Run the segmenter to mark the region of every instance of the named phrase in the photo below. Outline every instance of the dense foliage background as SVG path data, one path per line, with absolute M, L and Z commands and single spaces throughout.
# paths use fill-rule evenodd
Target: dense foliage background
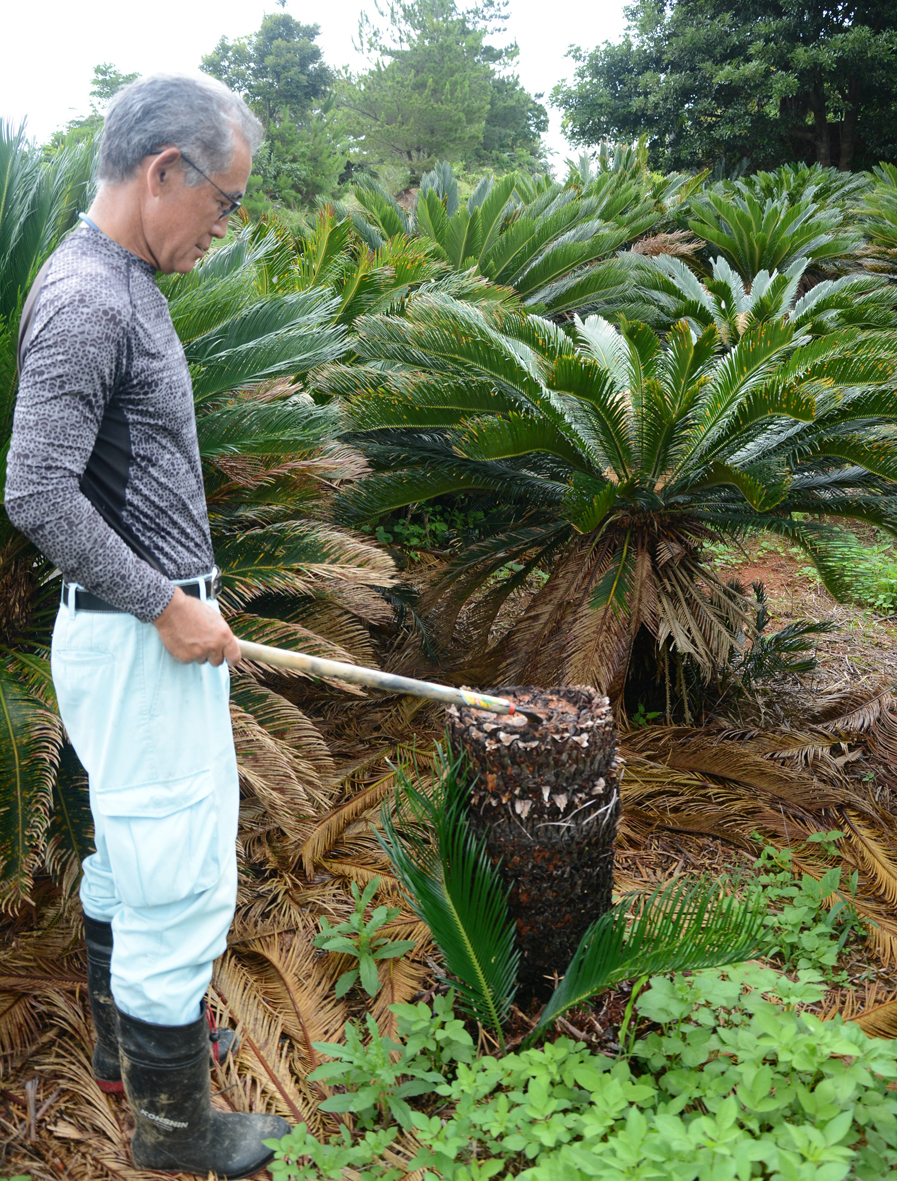
M 194 272 L 160 281 L 193 374 L 200 447 L 226 617 L 241 637 L 459 685 L 583 683 L 609 695 L 625 767 L 615 887 L 623 898 L 579 948 L 546 1010 L 514 1008 L 514 934 L 481 852 L 463 830 L 469 782 L 433 748 L 445 725 L 439 707 L 243 664 L 233 670 L 232 716 L 241 783 L 240 890 L 230 949 L 216 966 L 210 1005 L 245 1034 L 240 1057 L 218 1081 L 218 1102 L 235 1110 L 278 1110 L 299 1127 L 283 1177 L 339 1176 L 344 1166 L 364 1179 L 593 1176 L 596 1159 L 613 1176 L 888 1177 L 897 1170 L 894 1050 L 874 1038 L 897 1034 L 897 774 L 897 701 L 890 676 L 813 677 L 837 623 L 792 603 L 785 622 L 764 582 L 773 557 L 787 556 L 827 608 L 881 636 L 897 607 L 897 182 L 894 141 L 894 21 L 887 5 L 746 4 L 733 13 L 708 0 L 633 5 L 628 42 L 576 52 L 577 78 L 555 95 L 584 154 L 551 174 L 540 154 L 545 109 L 514 77 L 514 47 L 495 48 L 504 20 L 501 0 L 462 10 L 451 0 L 412 0 L 361 26 L 371 70 L 342 76 L 322 59 L 317 27 L 274 12 L 251 37 L 217 42 L 202 67 L 242 92 L 267 127 L 243 215 Z M 57 713 L 47 657 L 59 576 L 0 513 L 0 1121 L 5 1137 L 0 1169 L 85 1181 L 130 1175 L 126 1110 L 93 1085 L 76 882 L 91 836 L 85 779 Z M 94 71 L 94 110 L 42 148 L 0 125 L 0 462 L 8 445 L 16 394 L 15 340 L 24 297 L 38 269 L 89 203 L 104 104 L 129 77 L 107 62 Z M 556 1036 L 576 1036 L 494 1061 L 478 1052 Z M 730 576 L 732 554 L 761 560 L 750 580 Z M 759 947 L 766 966 L 719 968 Z M 459 985 L 457 1017 L 442 984 L 447 972 Z M 701 977 L 669 974 L 699 964 L 717 965 Z M 416 806 L 391 812 L 397 785 Z

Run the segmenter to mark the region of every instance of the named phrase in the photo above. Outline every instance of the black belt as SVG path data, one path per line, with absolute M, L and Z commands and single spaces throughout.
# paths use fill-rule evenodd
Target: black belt
M 73 591 L 73 606 L 76 611 L 123 613 L 122 609 L 111 604 L 84 588 L 75 587 Z M 202 598 L 200 591 L 200 581 L 205 584 L 205 596 L 208 601 L 214 601 L 220 588 L 220 574 L 216 573 L 202 580 L 198 579 L 174 583 L 187 595 L 197 598 Z M 69 606 L 72 593 L 72 584 L 62 582 L 62 605 Z

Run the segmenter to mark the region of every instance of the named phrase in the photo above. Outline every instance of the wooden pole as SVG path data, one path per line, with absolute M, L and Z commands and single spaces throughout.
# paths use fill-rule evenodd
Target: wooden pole
M 472 691 L 405 677 L 342 662 L 337 662 L 300 653 L 238 639 L 243 658 L 262 664 L 299 671 L 315 677 L 335 679 L 374 688 L 441 701 L 451 704 L 486 710 L 503 716 L 522 712 L 508 699 L 480 694 Z M 533 714 L 529 720 L 540 721 L 539 715 Z

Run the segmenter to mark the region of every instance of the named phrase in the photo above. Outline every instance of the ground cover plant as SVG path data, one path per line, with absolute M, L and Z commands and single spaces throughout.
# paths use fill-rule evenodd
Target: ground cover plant
M 475 1023 L 431 918 L 424 922 L 378 841 L 381 807 L 414 755 L 426 800 L 444 720 L 438 708 L 246 667 L 236 670 L 234 712 L 242 786 L 240 895 L 228 953 L 217 965 L 209 1002 L 220 1019 L 244 1029 L 240 1058 L 215 1075 L 216 1104 L 281 1112 L 298 1130 L 283 1150 L 283 1176 L 518 1176 L 588 1176 L 593 1158 L 618 1176 L 886 1176 L 894 1166 L 890 1091 L 895 1010 L 897 854 L 893 825 L 897 718 L 888 621 L 861 606 L 868 582 L 857 554 L 891 555 L 893 292 L 887 268 L 887 172 L 849 184 L 831 170 L 795 168 L 743 179 L 741 212 L 769 220 L 772 258 L 740 262 L 739 226 L 720 215 L 717 182 L 654 174 L 626 149 L 574 169 L 563 183 L 519 175 L 496 217 L 496 245 L 468 254 L 499 181 L 453 207 L 451 174 L 438 168 L 410 211 L 367 185 L 354 208 L 329 207 L 291 231 L 271 221 L 244 227 L 194 274 L 165 287 L 194 370 L 201 444 L 216 545 L 229 572 L 224 605 L 240 635 L 444 680 L 495 681 L 500 667 L 596 682 L 595 624 L 628 643 L 634 622 L 663 616 L 636 588 L 660 587 L 670 604 L 668 631 L 635 633 L 618 714 L 641 722 L 626 731 L 613 921 L 621 937 L 644 911 L 623 895 L 693 888 L 700 872 L 756 879 L 770 916 L 762 963 L 689 975 L 648 967 L 539 1026 L 539 1014 L 508 1006 L 501 1056 L 494 1022 Z M 0 940 L 0 1173 L 46 1178 L 130 1177 L 128 1109 L 94 1087 L 75 881 L 77 843 L 89 841 L 79 772 L 66 753 L 42 664 L 56 587 L 18 537 L 3 551 L 4 675 L 7 780 L 24 788 L 0 815 L 6 890 Z M 729 450 L 703 457 L 675 484 L 667 467 L 677 429 L 700 447 L 705 409 Z M 493 281 L 490 249 L 509 249 L 519 235 L 521 266 Z M 21 291 L 18 285 L 2 321 L 8 363 Z M 632 458 L 631 471 L 601 449 L 617 436 Z M 768 646 L 785 628 L 817 650 Z M 764 1025 L 787 1031 L 790 1058 L 779 1056 Z M 650 561 L 625 546 L 627 513 Z M 403 496 L 374 498 L 390 473 Z M 722 620 L 702 650 L 700 621 Z M 565 366 L 587 397 L 556 380 Z M 802 226 L 824 241 L 807 254 Z M 361 409 L 385 423 L 360 427 Z M 616 273 L 639 279 L 622 293 Z M 619 414 L 604 430 L 598 411 Z

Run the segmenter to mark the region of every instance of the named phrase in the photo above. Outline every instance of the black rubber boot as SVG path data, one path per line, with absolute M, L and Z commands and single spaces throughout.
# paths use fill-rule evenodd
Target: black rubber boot
M 127 1099 L 137 1126 L 132 1142 L 133 1163 L 138 1168 L 205 1175 L 212 1170 L 222 1179 L 247 1178 L 273 1160 L 274 1150 L 264 1147 L 263 1140 L 280 1139 L 291 1131 L 290 1125 L 279 1116 L 219 1112 L 211 1107 L 208 1061 L 208 1028 L 204 1014 L 191 1024 L 178 1026 L 158 1026 L 126 1015 L 116 1008 L 121 1063 Z
M 115 1023 L 115 1008 L 110 986 L 110 968 L 113 939 L 111 924 L 91 918 L 85 914 L 83 916 L 87 954 L 87 975 L 88 997 L 96 1031 L 97 1043 L 92 1058 L 93 1075 L 100 1089 L 106 1093 L 123 1093 L 124 1089 L 120 1067 L 118 1041 Z M 239 1039 L 235 1031 L 226 1028 L 218 1029 L 211 1012 L 202 1001 L 203 1009 L 209 1028 L 209 1053 L 213 1064 L 223 1063 L 228 1054 L 236 1054 L 239 1047 Z
M 97 1042 L 92 1058 L 93 1075 L 102 1091 L 109 1093 L 123 1092 L 119 1059 L 118 1042 L 115 1025 L 115 1010 L 110 983 L 110 966 L 113 943 L 111 923 L 91 919 L 86 913 L 83 917 L 87 952 L 87 975 L 88 997 L 96 1032 Z

